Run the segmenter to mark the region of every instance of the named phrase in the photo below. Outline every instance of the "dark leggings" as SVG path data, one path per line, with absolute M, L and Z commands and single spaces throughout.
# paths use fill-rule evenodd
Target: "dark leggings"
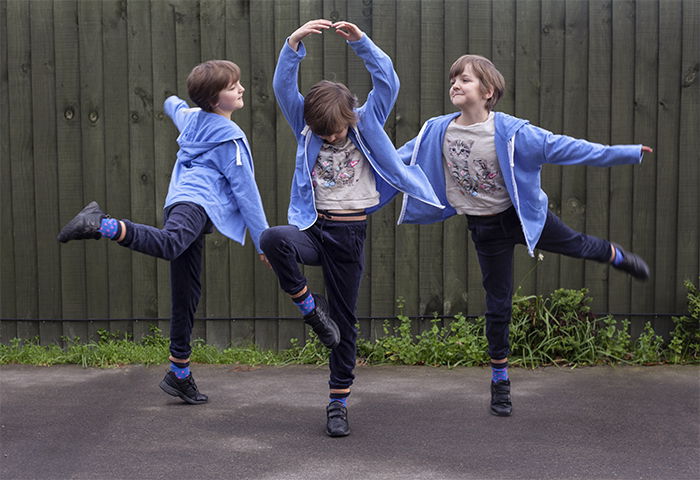
M 213 230 L 212 224 L 203 207 L 189 202 L 181 202 L 168 207 L 165 212 L 164 225 L 162 229 L 125 220 L 126 236 L 120 244 L 133 250 L 170 261 L 171 304 L 170 339 L 170 352 L 173 357 L 180 359 L 190 358 L 191 348 L 190 342 L 195 313 L 201 294 L 201 285 L 202 255 L 205 235 Z
M 486 292 L 486 334 L 488 342 L 488 353 L 492 359 L 502 359 L 507 357 L 510 352 L 509 341 L 509 324 L 511 320 L 513 287 L 513 253 L 516 244 L 526 244 L 520 222 L 514 208 L 512 207 L 494 216 L 467 216 L 468 227 L 475 246 L 481 268 L 483 285 Z M 536 248 L 577 258 L 589 259 L 601 262 L 609 262 L 612 250 L 609 241 L 575 231 L 562 222 L 556 215 L 549 210 L 543 231 Z
M 363 268 L 363 248 L 366 235 L 367 221 L 334 221 L 319 219 L 314 225 L 303 231 L 294 226 L 283 226 L 273 227 L 263 232 L 260 239 L 261 247 L 278 277 L 281 288 L 290 295 L 298 293 L 307 285 L 307 281 L 299 268 L 299 264 L 321 266 L 323 271 L 331 318 L 337 323 L 341 336 L 340 344 L 330 352 L 330 389 L 348 389 L 354 380 L 353 370 L 355 366 L 357 332 L 355 311 Z

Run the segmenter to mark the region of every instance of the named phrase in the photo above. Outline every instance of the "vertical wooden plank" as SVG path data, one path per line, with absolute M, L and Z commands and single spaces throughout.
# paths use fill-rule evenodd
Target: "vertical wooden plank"
M 498 12 L 497 17 L 500 17 L 501 8 L 507 5 L 501 0 L 496 1 L 488 0 L 469 0 L 467 23 L 469 53 L 483 56 L 490 59 L 494 60 L 495 56 L 492 56 L 493 41 L 492 24 L 492 10 Z M 511 7 L 512 9 L 512 0 L 506 0 Z M 496 31 L 500 30 L 500 23 Z
M 229 294 L 230 290 L 229 281 L 229 240 L 216 230 L 214 233 L 206 236 L 206 250 L 204 272 L 206 279 L 206 318 L 227 318 L 230 310 Z M 225 4 L 223 0 L 201 0 L 200 8 L 201 54 L 202 60 L 217 59 L 225 58 L 225 52 L 227 31 L 225 21 Z M 206 342 L 223 348 L 229 347 L 230 342 L 230 322 L 219 320 L 206 320 Z
M 636 3 L 635 32 L 635 102 L 634 133 L 635 143 L 647 144 L 656 141 L 657 105 L 658 39 L 658 2 L 653 0 Z M 633 240 L 631 249 L 647 261 L 652 272 L 655 272 L 655 236 L 656 166 L 653 160 L 634 167 L 634 185 L 632 219 L 632 228 Z M 654 312 L 654 287 L 657 279 L 653 276 L 645 282 L 633 281 L 632 296 L 632 312 Z M 641 328 L 643 322 L 632 322 Z
M 57 159 L 59 195 L 58 209 L 60 226 L 64 224 L 83 207 L 83 175 L 81 150 L 80 73 L 80 55 L 75 46 L 79 45 L 77 1 L 55 2 L 54 23 L 56 75 Z M 73 242 L 72 248 L 60 247 L 62 301 L 62 317 L 70 319 L 86 318 L 85 242 Z M 63 334 L 69 338 L 79 337 L 83 340 L 87 338 L 87 324 L 83 322 L 74 322 L 64 325 Z
M 30 2 L 30 9 L 32 92 L 41 96 L 42 102 L 32 100 L 35 201 L 35 219 L 37 232 L 36 249 L 37 262 L 40 267 L 38 278 L 38 314 L 40 318 L 59 318 L 61 314 L 61 294 L 58 244 L 52 235 L 45 235 L 46 230 L 59 231 L 58 208 L 58 197 L 56 147 L 56 110 L 54 42 L 53 35 L 53 4 L 49 2 Z M 60 322 L 50 322 L 40 324 L 41 343 L 57 343 L 62 332 Z
M 534 125 L 539 125 L 540 78 L 539 73 L 541 60 L 540 47 L 540 31 L 541 13 L 539 0 L 516 3 L 516 22 L 515 55 L 514 88 L 510 91 L 514 92 L 514 111 L 517 117 L 528 119 Z M 514 264 L 514 288 L 519 290 L 524 294 L 532 294 L 536 292 L 537 266 L 537 260 L 529 256 L 526 248 L 516 248 Z
M 303 40 L 307 50 L 307 55 L 302 64 L 300 72 L 300 90 L 303 95 L 316 83 L 324 78 L 324 42 L 322 36 L 312 35 Z M 299 3 L 299 26 L 311 20 L 321 18 L 330 18 L 325 12 L 323 0 L 306 0 Z M 310 288 L 317 292 L 323 292 L 324 286 L 322 271 L 320 267 L 304 267 L 303 270 Z M 285 162 L 289 169 L 294 169 L 294 158 L 287 160 L 278 158 L 278 161 Z M 288 128 L 285 122 L 282 126 L 278 124 L 278 128 Z M 276 54 L 278 54 L 282 42 L 277 46 Z M 284 302 L 290 302 L 286 298 Z M 307 326 L 306 330 L 307 334 L 309 330 Z
M 0 114 L 0 216 L 1 220 L 0 239 L 4 253 L 0 258 L 0 318 L 16 318 L 15 291 L 15 251 L 13 231 L 14 225 L 13 216 L 12 189 L 12 165 L 10 152 L 9 107 L 1 109 Z M 0 100 L 5 105 L 10 105 L 9 96 L 8 26 L 8 11 L 7 2 L 3 0 L 0 4 Z M 4 343 L 17 336 L 17 322 L 2 321 L 0 327 L 0 341 Z
M 91 65 L 96 68 L 81 68 L 79 72 L 80 78 L 80 118 L 82 165 L 82 205 L 95 199 L 104 209 L 110 205 L 107 201 L 105 139 L 105 116 L 103 80 L 103 33 L 102 28 L 103 16 L 101 3 L 82 0 L 78 3 L 79 62 L 81 66 Z M 85 285 L 86 318 L 95 319 L 106 319 L 110 317 L 109 271 L 108 249 L 119 249 L 106 240 L 92 242 L 83 242 L 85 255 L 84 267 Z M 109 329 L 109 321 L 86 323 L 88 331 L 86 338 L 95 340 L 97 329 Z M 67 221 L 79 210 L 67 214 Z M 126 210 L 118 213 L 125 214 Z
M 566 11 L 564 86 L 564 133 L 576 138 L 586 138 L 587 117 L 586 113 L 588 83 L 587 78 L 588 52 L 588 1 L 567 0 Z M 583 231 L 585 226 L 586 196 L 586 166 L 569 166 L 562 170 L 562 212 L 561 219 L 574 230 Z M 560 276 L 560 287 L 578 289 L 584 286 L 584 269 L 583 260 L 562 256 L 560 260 L 561 271 Z
M 166 0 L 152 0 L 150 4 L 151 24 L 151 45 L 154 53 L 152 70 L 153 80 L 154 117 L 153 126 L 154 156 L 154 177 L 156 224 L 163 225 L 164 203 L 169 186 L 170 179 L 178 148 L 176 141 L 178 135 L 178 131 L 171 119 L 165 115 L 163 104 L 166 98 L 176 92 L 178 83 L 177 70 L 175 23 L 175 11 Z M 171 313 L 170 270 L 169 262 L 156 262 L 157 278 L 158 318 L 163 319 L 169 318 Z M 166 336 L 170 325 L 169 320 L 159 320 L 158 326 Z
M 189 99 L 186 87 L 186 78 L 192 69 L 201 62 L 201 36 L 199 20 L 200 10 L 200 1 L 175 0 L 171 2 L 175 18 L 177 77 L 178 86 L 177 95 L 181 98 L 187 100 Z M 206 305 L 207 291 L 206 276 L 202 274 L 202 295 L 195 315 L 195 319 L 191 340 L 206 339 L 206 325 L 202 318 L 206 316 Z M 206 250 L 203 259 L 203 264 L 206 264 Z
M 467 313 L 468 298 L 467 266 L 468 238 L 465 217 L 460 215 L 447 220 L 443 224 L 443 238 L 444 244 L 443 255 L 444 315 L 450 315 L 461 313 Z M 442 83 L 443 95 L 443 109 L 445 113 L 455 111 L 448 94 L 449 86 L 448 80 L 450 67 L 454 61 L 462 55 L 468 52 L 468 30 L 464 20 L 468 18 L 468 3 L 456 0 L 446 0 L 444 4 L 444 27 L 445 31 L 443 61 L 443 69 L 439 74 Z M 477 286 L 477 291 L 481 290 L 481 286 Z
M 634 80 L 635 60 L 634 55 L 630 55 L 630 46 L 634 40 L 634 25 L 635 21 L 634 2 L 622 0 L 613 3 L 612 8 L 613 21 L 612 26 L 611 130 L 610 140 L 612 144 L 632 143 L 634 128 Z M 630 213 L 633 209 L 632 203 L 633 169 L 638 166 L 621 166 L 615 168 L 615 174 L 610 177 L 610 239 L 628 248 L 632 246 L 632 234 Z M 608 305 L 612 313 L 626 313 L 630 311 L 631 289 L 631 277 L 621 272 L 611 269 L 609 282 L 610 288 Z
M 236 320 L 236 317 L 251 317 L 255 314 L 254 291 L 255 264 L 257 260 L 252 242 L 248 241 L 244 247 L 229 241 L 229 255 L 230 315 L 233 319 L 230 325 L 232 345 L 246 345 L 254 343 L 254 320 Z M 228 0 L 226 4 L 226 22 L 227 26 L 226 45 L 226 58 L 235 62 L 241 68 L 241 81 L 245 88 L 244 97 L 245 107 L 234 115 L 233 119 L 243 130 L 251 140 L 252 84 L 252 75 L 250 55 L 250 18 L 249 3 L 243 0 Z M 261 164 L 272 161 L 268 158 L 254 156 L 253 157 L 256 167 L 256 177 Z
M 438 73 L 444 71 L 443 60 L 444 56 L 443 49 L 444 40 L 443 33 L 444 10 L 442 1 L 421 4 L 421 27 L 420 80 L 421 84 L 420 107 L 422 121 L 442 113 L 444 89 L 444 77 Z M 430 315 L 434 313 L 442 314 L 444 309 L 443 274 L 443 240 L 442 223 L 421 226 L 419 234 L 419 310 L 421 314 Z M 418 323 L 421 330 L 430 324 L 427 320 Z
M 371 315 L 372 292 L 371 288 L 372 284 L 373 267 L 372 258 L 375 245 L 373 241 L 373 214 L 368 221 L 366 241 L 364 245 L 364 256 L 363 263 L 364 269 L 359 291 L 356 312 L 358 316 L 365 317 Z M 357 97 L 360 105 L 364 103 L 368 93 L 371 89 L 371 78 L 365 68 L 363 63 L 337 34 L 333 33 L 335 42 L 340 41 L 347 53 L 347 86 Z M 345 19 L 355 24 L 364 32 L 369 35 L 380 48 L 384 49 L 385 45 L 381 44 L 372 36 L 373 32 L 372 11 L 374 6 L 369 2 L 348 1 L 346 9 Z M 392 31 L 388 27 L 387 32 Z M 393 243 L 393 239 L 389 240 Z
M 682 53 L 681 70 L 682 74 L 680 112 L 678 210 L 677 261 L 675 311 L 685 311 L 687 303 L 686 290 L 682 285 L 685 279 L 697 284 L 700 270 L 700 224 L 698 208 L 700 200 L 697 187 L 700 182 L 700 140 L 698 134 L 700 127 L 700 56 L 700 4 L 691 0 L 685 0 L 682 4 Z
M 417 135 L 422 124 L 422 119 L 418 100 L 422 91 L 421 65 L 416 65 L 415 59 L 421 56 L 421 36 L 416 34 L 421 28 L 421 3 L 417 0 L 407 0 L 396 6 L 397 23 L 396 69 L 402 85 L 396 104 L 396 145 L 400 146 Z M 395 290 L 397 298 L 404 299 L 404 314 L 416 316 L 419 312 L 419 225 L 402 225 L 397 228 L 395 240 Z M 371 338 L 375 338 L 383 335 L 381 321 L 374 320 L 372 324 Z M 396 206 L 398 212 L 401 206 Z
M 511 39 L 509 48 L 512 48 L 512 40 L 514 32 L 513 16 L 506 15 L 502 18 L 507 22 L 502 27 L 500 23 L 492 29 L 492 11 L 498 12 L 496 17 L 501 18 L 500 13 L 503 8 L 512 15 L 513 9 L 512 0 L 501 1 L 497 3 L 486 0 L 470 0 L 467 20 L 468 42 L 468 49 L 466 53 L 481 55 L 492 60 L 500 71 L 508 66 L 501 44 L 502 39 Z M 470 238 L 467 242 L 467 310 L 468 315 L 482 315 L 485 310 L 485 300 L 480 267 L 473 243 Z M 507 104 L 498 104 L 497 109 L 503 111 Z M 512 82 L 506 87 L 511 88 Z M 511 103 L 513 97 L 509 95 Z M 501 102 L 506 101 L 505 97 Z M 512 52 L 510 57 L 512 62 Z
M 347 85 L 348 79 L 348 58 L 352 53 L 348 54 L 347 47 L 343 41 L 339 41 L 336 34 L 332 30 L 321 36 L 323 47 L 323 77 L 327 80 L 343 83 Z M 334 22 L 337 21 L 347 19 L 347 6 L 346 2 L 339 2 L 331 0 L 324 0 L 323 5 L 323 10 L 324 18 L 328 19 Z
M 155 172 L 153 154 L 153 93 L 150 4 L 146 2 L 128 2 L 128 28 L 129 120 L 131 198 L 131 211 L 133 219 L 137 222 L 156 226 L 155 188 L 154 181 Z M 132 268 L 133 314 L 135 319 L 158 318 L 156 257 L 136 253 L 132 255 Z M 148 322 L 137 322 L 132 327 L 134 338 L 138 340 L 148 333 Z
M 127 45 L 126 4 L 118 0 L 108 0 L 102 4 L 103 54 L 102 58 L 104 103 L 104 143 L 106 167 L 106 203 L 103 208 L 115 218 L 131 217 L 131 192 L 129 148 L 129 94 Z M 125 248 L 121 248 L 116 245 L 109 245 L 108 253 L 109 301 L 109 316 L 113 319 L 130 319 L 133 311 L 131 280 L 132 276 L 132 256 L 138 255 Z M 109 329 L 114 332 L 130 333 L 131 323 L 125 321 L 111 320 Z M 99 269 L 104 266 L 94 262 L 98 259 L 88 258 L 87 268 Z M 144 221 L 134 217 L 135 221 Z
M 611 51 L 612 47 L 611 24 L 611 4 L 606 0 L 591 0 L 589 6 L 589 47 L 590 51 L 588 69 L 588 106 L 587 137 L 590 141 L 606 144 L 610 144 Z M 585 233 L 602 238 L 609 238 L 608 228 L 610 203 L 609 198 L 609 176 L 616 173 L 604 168 L 588 168 L 586 172 L 586 206 Z M 609 268 L 606 263 L 587 261 L 584 266 L 585 284 L 589 291 L 592 301 L 591 307 L 594 311 L 601 312 L 608 311 L 608 276 Z
M 276 186 L 276 208 L 267 210 L 270 212 L 269 221 L 272 225 L 287 225 L 287 211 L 290 195 L 290 189 L 293 173 L 293 167 L 296 154 L 296 140 L 280 109 L 276 108 Z M 294 307 L 287 294 L 278 287 L 277 278 L 273 278 L 274 286 L 272 292 L 276 293 L 278 300 L 277 316 L 286 317 L 279 320 L 277 348 L 282 350 L 291 346 L 290 339 L 295 338 L 303 342 L 305 335 L 304 323 L 299 316 L 299 310 Z M 298 4 L 295 0 L 284 0 L 275 3 L 274 19 L 275 27 L 273 49 L 281 49 L 287 37 L 300 26 Z M 267 277 L 275 277 L 272 272 L 265 272 Z M 271 216 L 274 211 L 276 216 Z
M 269 8 L 264 1 L 250 4 L 251 25 L 255 26 L 251 31 L 251 66 L 252 76 L 251 87 L 252 93 L 252 146 L 254 158 L 259 159 L 256 170 L 256 179 L 259 185 L 263 202 L 267 209 L 269 218 L 276 218 L 276 169 L 274 163 L 263 160 L 275 158 L 275 148 L 276 108 L 271 84 L 275 65 L 276 47 L 274 40 L 274 10 Z M 275 291 L 276 286 L 272 275 L 267 272 L 261 262 L 255 262 L 255 317 L 265 317 L 270 319 L 255 320 L 255 341 L 257 346 L 264 349 L 277 349 L 278 322 L 275 318 L 277 314 L 277 296 L 270 297 L 269 292 Z
M 396 233 L 395 201 L 386 205 L 371 216 L 367 245 L 371 244 L 370 259 L 366 264 L 363 285 L 370 293 L 370 310 L 364 314 L 376 317 L 393 318 L 395 305 L 395 275 L 394 268 Z M 396 2 L 392 0 L 381 0 L 371 5 L 371 31 L 364 31 L 372 36 L 373 41 L 395 61 L 397 48 Z M 385 128 L 391 139 L 395 141 L 396 127 L 395 118 L 397 110 L 393 110 L 387 120 Z M 360 321 L 360 332 L 363 338 L 371 338 L 371 321 Z M 357 81 L 353 78 L 357 73 L 351 63 L 350 70 L 350 78 L 352 91 L 359 94 L 360 90 L 356 85 Z M 356 16 L 351 14 L 351 21 Z M 360 65 L 362 72 L 366 70 Z
M 679 178 L 678 173 L 681 100 L 682 70 L 682 37 L 683 33 L 682 2 L 675 0 L 663 5 L 659 5 L 659 44 L 658 95 L 657 138 L 653 155 L 646 155 L 645 163 L 655 164 L 657 181 L 655 240 L 656 247 L 655 268 L 654 311 L 667 313 L 681 311 L 675 309 L 675 291 L 683 286 L 676 282 L 676 263 L 678 220 L 678 194 Z M 667 337 L 672 323 L 669 319 L 661 319 L 654 322 L 655 331 Z
M 541 52 L 540 75 L 541 86 L 540 109 L 540 123 L 542 127 L 557 133 L 563 132 L 564 61 L 565 3 L 558 0 L 542 0 L 541 11 Z M 537 294 L 545 295 L 559 288 L 560 255 L 543 253 L 543 260 L 537 268 Z M 547 165 L 542 170 L 541 176 L 543 189 L 548 195 L 549 209 L 559 216 L 561 215 L 561 166 Z

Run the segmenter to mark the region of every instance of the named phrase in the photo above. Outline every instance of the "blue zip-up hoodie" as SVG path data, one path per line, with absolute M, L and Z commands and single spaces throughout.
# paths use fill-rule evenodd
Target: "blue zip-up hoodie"
M 165 112 L 173 121 L 180 132 L 177 142 L 180 147 L 171 177 L 165 208 L 178 202 L 193 202 L 203 207 L 217 229 L 224 235 L 244 245 L 246 228 L 248 229 L 258 253 L 263 253 L 258 244 L 260 235 L 268 226 L 261 199 L 255 180 L 252 157 L 245 134 L 234 122 L 220 115 L 203 111 L 198 108 L 189 108 L 186 102 L 176 96 L 170 96 L 164 103 Z
M 384 130 L 384 124 L 396 100 L 399 88 L 399 79 L 395 72 L 390 58 L 370 40 L 364 33 L 360 40 L 348 43 L 363 61 L 371 76 L 373 88 L 368 95 L 366 103 L 355 110 L 358 119 L 357 126 L 348 132 L 348 136 L 357 148 L 362 152 L 374 171 L 377 191 L 381 194 L 379 205 L 367 209 L 368 214 L 377 210 L 394 197 L 398 190 L 439 209 L 444 207 L 437 198 L 420 167 L 406 165 L 401 161 L 393 144 Z M 306 53 L 303 43 L 299 43 L 298 50 L 293 50 L 285 39 L 274 74 L 273 87 L 279 106 L 292 129 L 298 144 L 288 212 L 288 222 L 303 230 L 313 225 L 317 218 L 311 174 L 324 140 L 312 132 L 305 123 L 303 112 L 304 98 L 298 88 L 298 74 L 299 66 Z
M 495 112 L 495 148 L 505 185 L 521 223 L 529 254 L 534 257 L 534 249 L 540 237 L 547 216 L 548 198 L 540 185 L 540 172 L 543 164 L 573 165 L 580 164 L 603 167 L 616 165 L 641 163 L 642 157 L 641 145 L 625 145 L 607 146 L 552 133 L 544 129 L 531 125 L 528 121 L 499 112 Z M 432 118 L 426 121 L 417 137 L 409 141 L 398 150 L 404 163 L 421 166 L 439 198 L 447 207 L 442 210 L 415 201 L 405 195 L 398 223 L 411 223 L 424 224 L 442 221 L 457 213 L 447 200 L 443 162 L 443 141 L 449 123 L 461 113 L 455 113 Z

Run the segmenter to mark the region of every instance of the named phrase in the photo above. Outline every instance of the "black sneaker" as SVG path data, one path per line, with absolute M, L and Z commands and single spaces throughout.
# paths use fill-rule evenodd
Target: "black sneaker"
M 491 401 L 490 410 L 491 414 L 498 416 L 510 416 L 512 412 L 512 407 L 510 391 L 510 380 L 500 380 L 497 382 L 491 382 Z
M 347 409 L 340 401 L 332 401 L 327 407 L 327 419 L 326 434 L 332 437 L 340 437 L 349 435 L 350 431 L 347 416 Z
M 626 272 L 638 279 L 645 280 L 649 278 L 650 274 L 649 268 L 645 261 L 639 256 L 631 252 L 628 252 L 622 249 L 622 247 L 617 244 L 613 244 L 615 249 L 621 252 L 623 256 L 622 262 L 618 265 L 611 264 L 613 267 Z
M 190 404 L 202 404 L 208 402 L 208 396 L 199 392 L 191 372 L 185 379 L 178 379 L 173 371 L 168 371 L 164 378 L 159 385 L 161 389 L 170 395 L 179 397 L 186 402 Z
M 101 233 L 98 231 L 101 225 L 101 220 L 110 217 L 103 212 L 94 200 L 86 206 L 69 222 L 63 227 L 57 238 L 59 242 L 65 243 L 71 240 L 94 239 L 98 240 L 102 237 Z
M 334 348 L 340 343 L 340 334 L 338 326 L 331 318 L 329 314 L 329 308 L 327 300 L 322 295 L 312 294 L 316 305 L 315 309 L 304 317 L 304 321 L 312 327 L 322 344 L 328 348 Z

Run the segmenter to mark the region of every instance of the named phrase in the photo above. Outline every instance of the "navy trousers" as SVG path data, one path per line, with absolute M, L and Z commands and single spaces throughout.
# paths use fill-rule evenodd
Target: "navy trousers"
M 353 384 L 356 356 L 357 322 L 355 311 L 360 283 L 362 278 L 367 221 L 334 221 L 319 219 L 313 226 L 303 231 L 294 226 L 279 226 L 270 228 L 263 232 L 260 241 L 261 247 L 278 277 L 281 288 L 290 295 L 298 293 L 307 285 L 307 281 L 299 268 L 299 264 L 317 266 L 322 268 L 331 317 L 338 325 L 341 337 L 340 344 L 331 351 L 329 364 L 330 370 L 329 386 L 333 389 L 349 388 Z
M 173 357 L 180 359 L 190 358 L 191 352 L 190 344 L 195 312 L 201 296 L 201 285 L 202 255 L 204 244 L 204 235 L 213 231 L 213 226 L 204 208 L 194 203 L 183 202 L 174 204 L 166 209 L 164 216 L 164 225 L 162 229 L 147 225 L 134 223 L 125 219 L 126 233 L 124 240 L 119 244 L 133 250 L 170 261 L 171 305 L 170 336 L 170 352 Z
M 502 359 L 507 357 L 510 352 L 509 343 L 509 324 L 511 320 L 513 287 L 513 254 L 515 244 L 526 244 L 520 223 L 514 208 L 512 207 L 494 216 L 467 216 L 468 227 L 478 255 L 486 297 L 486 334 L 488 342 L 488 353 L 492 359 Z M 577 258 L 589 259 L 608 263 L 612 253 L 609 241 L 575 231 L 562 222 L 556 215 L 549 210 L 542 234 L 536 248 Z

